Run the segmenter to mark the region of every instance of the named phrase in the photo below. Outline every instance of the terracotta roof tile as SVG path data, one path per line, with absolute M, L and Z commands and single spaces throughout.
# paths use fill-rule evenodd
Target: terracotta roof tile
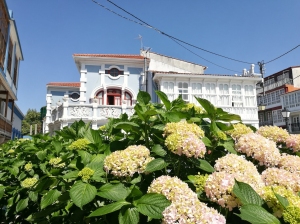
M 137 59 L 144 59 L 144 57 L 140 55 L 136 55 L 122 54 L 73 54 L 73 56 L 77 56 L 78 58 L 78 56 L 87 57 L 96 57 L 113 58 L 120 58 Z
M 46 85 L 48 86 L 54 86 L 69 87 L 80 87 L 80 82 L 51 82 Z

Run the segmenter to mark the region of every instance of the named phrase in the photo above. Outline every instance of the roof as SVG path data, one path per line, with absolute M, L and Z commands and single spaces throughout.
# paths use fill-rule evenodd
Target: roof
M 51 82 L 47 84 L 47 86 L 51 86 L 66 87 L 80 87 L 80 82 Z
M 198 75 L 213 76 L 222 76 L 237 77 L 253 77 L 258 78 L 255 76 L 250 76 L 252 75 L 247 76 L 237 75 L 219 74 L 206 74 L 192 73 L 188 73 L 172 72 L 168 72 L 156 71 L 152 71 L 153 73 L 164 74 L 175 75 L 173 74 L 188 75 Z
M 149 53 L 154 54 L 168 58 L 177 60 L 191 64 L 198 65 L 196 66 L 201 66 L 205 69 L 204 70 L 208 68 L 207 66 L 203 66 L 203 65 L 188 61 L 180 59 L 174 57 L 168 56 L 154 52 L 150 51 Z M 142 49 L 141 54 L 147 54 L 145 50 L 143 50 Z M 150 56 L 149 58 L 151 58 Z
M 105 58 L 119 58 L 136 59 L 144 59 L 144 57 L 140 55 L 121 54 L 73 54 L 74 57 L 93 57 L 98 58 L 96 57 Z

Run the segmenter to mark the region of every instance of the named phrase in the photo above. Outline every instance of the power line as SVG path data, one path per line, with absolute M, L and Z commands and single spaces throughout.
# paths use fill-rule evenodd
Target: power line
M 192 51 L 180 43 L 175 40 L 171 38 L 169 38 L 179 45 L 184 48 L 188 51 L 202 59 L 212 64 L 214 64 L 214 65 L 224 69 L 227 70 L 240 73 L 240 71 L 233 70 L 222 66 L 212 62 L 202 57 L 196 53 Z
M 267 64 L 276 60 L 280 58 L 294 50 L 300 46 L 300 44 L 290 50 L 279 56 L 265 63 L 266 64 Z
M 117 15 L 132 22 L 134 22 L 140 25 L 145 26 L 149 28 L 153 29 L 161 34 L 166 36 L 172 39 L 190 46 L 195 48 L 220 57 L 226 58 L 226 59 L 242 63 L 247 64 L 255 64 L 249 62 L 243 61 L 225 56 L 208 50 L 202 48 L 195 45 L 189 43 L 180 39 L 170 35 L 164 32 L 142 20 L 131 13 L 127 11 L 121 7 L 109 0 L 105 0 L 112 4 L 116 7 L 128 14 L 136 19 L 140 21 L 140 22 L 135 21 L 125 17 L 117 13 L 116 13 L 109 9 L 104 6 L 98 2 L 94 0 L 91 0 L 95 3 L 111 12 L 112 12 Z

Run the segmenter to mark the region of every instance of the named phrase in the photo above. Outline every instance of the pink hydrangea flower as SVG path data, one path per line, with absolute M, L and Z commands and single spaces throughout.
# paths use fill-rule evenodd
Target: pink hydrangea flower
M 276 146 L 276 143 L 258 134 L 254 133 L 250 133 L 240 137 L 238 141 L 235 146 L 236 150 L 239 152 L 244 153 L 249 157 L 251 157 L 258 161 L 260 165 L 264 165 L 268 167 L 272 167 L 277 165 L 279 160 L 280 160 L 280 153 Z

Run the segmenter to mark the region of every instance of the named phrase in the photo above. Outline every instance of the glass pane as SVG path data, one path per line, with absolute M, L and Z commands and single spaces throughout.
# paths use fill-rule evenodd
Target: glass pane
M 187 83 L 183 83 L 183 88 L 188 88 L 188 84 Z
M 179 82 L 178 84 L 178 88 L 182 88 L 182 82 Z
M 173 82 L 169 82 L 169 92 L 174 92 L 174 83 Z

